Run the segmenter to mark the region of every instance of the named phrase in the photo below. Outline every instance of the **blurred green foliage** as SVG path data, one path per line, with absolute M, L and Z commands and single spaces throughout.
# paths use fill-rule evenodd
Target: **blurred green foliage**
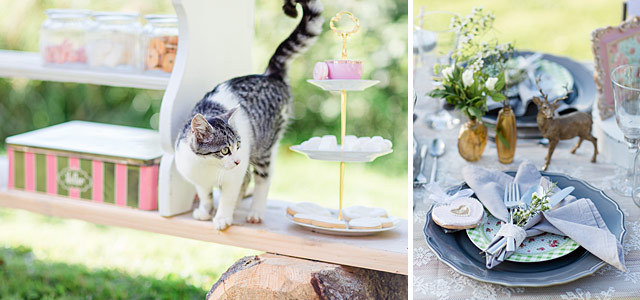
M 341 40 L 329 29 L 329 19 L 340 10 L 352 11 L 360 19 L 361 29 L 349 42 L 349 58 L 363 60 L 365 65 L 363 78 L 381 80 L 380 84 L 363 92 L 356 92 L 348 94 L 347 134 L 362 136 L 380 135 L 394 142 L 394 153 L 380 158 L 368 166 L 398 175 L 407 174 L 407 110 L 408 100 L 407 1 L 380 0 L 372 1 L 352 1 L 324 0 L 325 16 L 324 32 L 315 45 L 293 62 L 289 74 L 295 100 L 295 115 L 283 140 L 283 144 L 297 144 L 311 137 L 328 134 L 340 135 L 340 94 L 326 92 L 306 82 L 311 76 L 315 62 L 340 57 Z M 11 135 L 75 119 L 157 129 L 162 91 L 154 91 L 79 84 L 35 81 L 23 79 L 0 79 L 0 141 Z M 38 51 L 38 29 L 45 17 L 44 10 L 50 8 L 84 8 L 100 10 L 137 11 L 141 13 L 174 13 L 170 1 L 126 1 L 122 0 L 104 1 L 72 0 L 24 1 L 0 0 L 0 49 Z M 253 58 L 254 72 L 262 73 L 271 55 L 279 43 L 287 37 L 299 21 L 286 17 L 281 10 L 282 1 L 256 1 Z
M 512 41 L 516 49 L 521 49 L 537 51 L 570 57 L 574 59 L 593 62 L 590 38 L 592 31 L 596 28 L 619 24 L 622 18 L 622 0 L 607 1 L 595 0 L 528 0 L 520 1 L 498 0 L 458 0 L 454 1 L 440 0 L 413 0 L 413 15 L 417 16 L 422 5 L 427 11 L 434 10 L 443 10 L 455 12 L 464 16 L 470 14 L 473 7 L 481 6 L 488 12 L 493 12 L 495 16 L 494 29 L 495 38 L 502 42 Z

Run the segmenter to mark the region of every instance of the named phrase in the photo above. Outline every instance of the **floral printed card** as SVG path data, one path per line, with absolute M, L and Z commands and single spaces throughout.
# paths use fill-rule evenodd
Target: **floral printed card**
M 607 119 L 615 114 L 615 110 L 613 94 L 610 77 L 611 70 L 618 66 L 626 64 L 636 64 L 640 63 L 640 18 L 637 17 L 621 23 L 620 26 L 600 28 L 593 31 L 591 38 L 595 64 L 595 79 L 598 92 L 598 107 L 601 119 Z

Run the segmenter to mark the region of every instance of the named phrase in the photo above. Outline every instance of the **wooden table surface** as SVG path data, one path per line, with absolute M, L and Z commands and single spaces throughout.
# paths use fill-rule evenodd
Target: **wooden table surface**
M 358 237 L 347 237 L 328 235 L 312 232 L 289 222 L 285 215 L 286 202 L 269 200 L 263 224 L 246 224 L 244 219 L 248 212 L 249 201 L 243 201 L 239 206 L 234 217 L 234 225 L 222 232 L 215 230 L 210 222 L 194 220 L 189 213 L 169 218 L 162 217 L 156 212 L 151 212 L 86 201 L 6 189 L 7 164 L 5 157 L 0 157 L 0 207 L 15 208 L 52 216 L 78 219 L 98 224 L 124 227 L 252 249 L 273 253 L 400 274 L 408 274 L 408 231 L 407 220 L 402 220 L 396 229 L 370 236 Z
M 623 172 L 623 168 L 606 162 L 599 155 L 597 163 L 590 163 L 593 148 L 591 143 L 584 142 L 574 156 L 568 152 L 577 140 L 561 141 L 556 149 L 548 171 L 564 173 L 586 181 L 597 188 L 602 189 L 618 203 L 625 214 L 625 224 L 627 231 L 623 244 L 628 272 L 622 272 L 608 265 L 599 270 L 593 275 L 562 285 L 540 288 L 514 288 L 480 282 L 462 275 L 440 261 L 427 245 L 423 230 L 427 211 L 431 205 L 423 188 L 414 188 L 414 201 L 416 205 L 413 218 L 413 283 L 414 299 L 501 299 L 505 298 L 528 299 L 640 299 L 640 208 L 635 205 L 630 198 L 620 196 L 611 190 L 611 183 L 618 173 Z M 463 160 L 457 152 L 457 136 L 458 128 L 442 131 L 435 131 L 427 127 L 424 116 L 429 106 L 419 99 L 418 112 L 419 117 L 414 126 L 414 133 L 420 143 L 428 142 L 437 136 L 446 142 L 446 153 L 439 161 L 438 180 L 442 187 L 448 187 L 464 182 L 460 170 L 469 163 Z M 515 158 L 512 164 L 505 165 L 498 162 L 495 143 L 489 141 L 480 161 L 471 163 L 484 168 L 499 170 L 515 170 L 523 160 L 531 160 L 537 167 L 542 167 L 548 149 L 534 141 L 518 140 Z M 427 159 L 426 170 L 430 171 L 432 159 Z

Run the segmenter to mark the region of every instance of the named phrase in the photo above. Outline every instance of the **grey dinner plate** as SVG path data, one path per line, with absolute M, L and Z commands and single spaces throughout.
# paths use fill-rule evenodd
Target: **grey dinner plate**
M 589 70 L 581 63 L 566 57 L 544 54 L 542 58 L 549 61 L 554 62 L 566 68 L 571 74 L 574 80 L 574 85 L 572 92 L 569 96 L 567 110 L 557 112 L 561 115 L 575 111 L 580 111 L 590 113 L 593 102 L 596 98 L 596 87 L 593 78 L 593 72 Z M 538 111 L 534 104 L 530 104 L 525 115 L 517 118 L 516 120 L 518 131 L 518 138 L 531 139 L 537 139 L 541 137 L 540 133 L 537 126 L 536 116 Z M 492 109 L 482 119 L 485 123 L 495 125 L 497 121 L 497 116 L 499 109 Z M 530 55 L 534 52 L 526 51 L 519 51 L 516 55 Z M 490 130 L 489 135 L 494 138 L 495 132 Z
M 485 258 L 480 251 L 469 239 L 464 230 L 448 234 L 431 220 L 431 210 L 427 214 L 424 230 L 427 244 L 440 260 L 451 267 L 456 271 L 464 275 L 480 281 L 508 286 L 520 286 L 537 287 L 564 284 L 592 274 L 606 264 L 604 262 L 581 247 L 567 255 L 550 261 L 533 263 L 518 263 L 506 261 L 490 270 L 485 268 Z M 574 185 L 575 189 L 572 194 L 578 198 L 588 198 L 592 200 L 610 231 L 622 242 L 625 234 L 624 216 L 617 203 L 610 198 L 601 190 L 595 188 L 584 181 L 561 174 L 549 172 L 541 172 L 542 176 L 547 176 L 561 188 Z M 469 188 L 465 183 L 448 190 L 454 192 L 463 188 Z M 510 171 L 505 173 L 513 176 L 516 172 Z

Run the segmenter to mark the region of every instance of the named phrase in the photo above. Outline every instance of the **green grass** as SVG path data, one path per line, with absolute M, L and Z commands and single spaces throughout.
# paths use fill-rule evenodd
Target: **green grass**
M 421 6 L 425 5 L 425 10 L 448 10 L 464 15 L 470 14 L 472 7 L 481 6 L 486 10 L 494 12 L 496 18 L 494 26 L 496 30 L 495 37 L 502 41 L 513 41 L 515 46 L 519 49 L 535 50 L 553 54 L 567 56 L 580 60 L 593 61 L 591 47 L 590 34 L 595 28 L 619 24 L 622 17 L 622 1 L 580 0 L 532 0 L 524 1 L 490 0 L 481 1 L 467 0 L 446 1 L 442 0 L 415 0 L 413 12 L 417 16 Z
M 205 291 L 188 283 L 183 279 L 170 276 L 159 280 L 154 278 L 142 276 L 134 276 L 115 270 L 92 270 L 83 265 L 45 262 L 35 258 L 32 251 L 24 246 L 15 248 L 0 248 L 0 283 L 0 298 L 5 299 L 147 299 L 202 299 Z
M 256 251 L 186 239 L 120 228 L 96 225 L 76 220 L 69 220 L 38 215 L 18 210 L 0 209 L 0 248 L 14 252 L 21 252 L 20 249 L 33 249 L 29 257 L 35 264 L 27 269 L 0 264 L 0 282 L 7 283 L 0 285 L 0 298 L 4 299 L 8 294 L 21 299 L 25 289 L 32 289 L 34 293 L 47 294 L 51 282 L 66 287 L 67 293 L 92 295 L 98 299 L 110 299 L 99 290 L 92 290 L 93 277 L 102 278 L 103 284 L 119 294 L 134 295 L 140 284 L 165 284 L 166 297 L 172 294 L 198 291 L 200 300 L 211 286 L 230 265 L 241 257 L 258 253 Z M 76 281 L 86 282 L 86 286 L 67 285 L 66 277 L 77 277 Z M 27 285 L 23 277 L 28 275 L 33 277 L 34 284 Z M 125 281 L 132 281 L 127 285 L 121 285 Z M 1 257 L 6 257 L 11 255 L 4 253 Z M 18 258 L 18 266 L 22 259 Z

